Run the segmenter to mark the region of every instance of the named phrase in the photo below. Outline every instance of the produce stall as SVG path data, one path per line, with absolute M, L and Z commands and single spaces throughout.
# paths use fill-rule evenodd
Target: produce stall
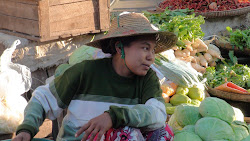
M 176 45 L 173 49 L 162 53 L 156 57 L 157 68 L 160 74 L 168 79 L 162 83 L 163 96 L 165 100 L 166 112 L 170 115 L 167 120 L 168 124 L 173 128 L 175 135 L 175 140 L 180 141 L 192 139 L 193 140 L 249 140 L 249 122 L 250 74 L 249 61 L 247 61 L 250 55 L 248 51 L 250 47 L 250 31 L 247 25 L 232 29 L 229 25 L 224 27 L 226 34 L 206 36 L 200 27 L 205 23 L 206 19 L 228 17 L 237 15 L 248 14 L 250 2 L 246 1 L 239 2 L 238 4 L 233 1 L 238 8 L 230 7 L 233 5 L 227 5 L 228 1 L 223 1 L 226 5 L 214 7 L 214 2 L 218 3 L 222 1 L 174 1 L 166 0 L 159 5 L 155 10 L 148 10 L 145 14 L 153 24 L 157 26 L 161 30 L 166 30 L 175 32 L 178 37 L 178 41 Z M 178 80 L 184 80 L 188 85 L 182 86 L 186 83 Z M 196 73 L 191 69 L 196 69 Z
M 237 29 L 229 27 L 224 27 L 228 34 L 224 35 L 215 35 L 207 37 L 201 28 L 209 18 L 219 18 L 225 16 L 233 16 L 245 14 L 249 12 L 250 4 L 248 1 L 219 1 L 176 1 L 166 0 L 159 4 L 156 11 L 144 11 L 150 22 L 161 30 L 167 30 L 175 33 L 178 37 L 178 42 L 174 48 L 156 55 L 155 63 L 150 67 L 156 72 L 161 84 L 162 94 L 165 101 L 166 113 L 169 115 L 166 121 L 172 128 L 175 134 L 175 141 L 196 140 L 239 140 L 246 141 L 250 140 L 250 115 L 249 111 L 250 95 L 250 74 L 249 61 L 241 61 L 240 58 L 249 58 L 250 40 L 250 34 L 249 27 L 243 27 L 243 29 Z M 80 44 L 73 48 L 67 54 L 68 60 L 59 62 L 57 59 L 57 64 L 52 70 L 45 72 L 50 74 L 44 83 L 48 83 L 54 78 L 59 76 L 65 71 L 73 65 L 84 60 L 89 60 L 111 56 L 108 54 L 104 54 L 101 50 Z M 45 36 L 38 34 L 34 36 L 27 35 L 21 36 L 42 41 L 57 39 L 64 36 L 47 30 L 51 32 Z M 51 1 L 49 8 L 57 5 L 59 1 Z M 40 66 L 30 65 L 31 70 L 36 70 Z M 63 47 L 67 47 L 72 40 L 69 40 Z M 95 28 L 106 23 L 100 21 L 99 25 L 95 26 Z M 41 2 L 36 2 L 36 6 L 40 6 Z M 46 55 L 40 58 L 45 58 L 51 55 Z M 61 126 L 61 120 L 57 123 Z M 80 32 L 76 34 L 81 34 L 86 32 Z M 50 26 L 54 26 L 52 21 Z M 103 29 L 98 28 L 98 32 Z M 5 102 L 2 98 L 1 103 Z M 87 40 L 80 40 L 79 42 L 85 41 Z M 88 37 L 87 41 L 92 37 Z M 46 46 L 46 42 L 42 45 Z M 33 44 L 31 47 L 37 46 Z M 50 63 L 49 67 L 53 66 Z

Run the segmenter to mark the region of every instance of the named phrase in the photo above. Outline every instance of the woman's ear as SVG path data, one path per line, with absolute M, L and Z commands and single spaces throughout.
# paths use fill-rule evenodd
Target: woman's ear
M 117 53 L 121 55 L 121 47 L 119 46 L 120 42 L 118 40 L 115 44 L 115 49 Z

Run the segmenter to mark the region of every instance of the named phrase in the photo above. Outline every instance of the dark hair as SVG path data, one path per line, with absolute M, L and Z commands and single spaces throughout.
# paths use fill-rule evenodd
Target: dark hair
M 140 36 L 129 36 L 125 37 L 120 37 L 108 39 L 101 42 L 102 46 L 102 51 L 105 53 L 109 53 L 113 55 L 116 54 L 115 44 L 118 40 L 119 41 L 124 45 L 122 46 L 128 46 L 132 43 L 131 42 L 138 40 Z
M 130 36 L 120 37 L 108 39 L 101 41 L 102 52 L 103 51 L 105 53 L 109 53 L 113 55 L 117 54 L 116 53 L 115 44 L 118 40 L 119 41 L 123 44 L 124 48 L 126 46 L 130 46 L 131 42 L 132 42 L 136 41 L 140 39 L 144 39 L 149 37 L 152 38 L 156 38 L 156 35 L 154 34 L 142 34 L 144 35 L 140 35 Z

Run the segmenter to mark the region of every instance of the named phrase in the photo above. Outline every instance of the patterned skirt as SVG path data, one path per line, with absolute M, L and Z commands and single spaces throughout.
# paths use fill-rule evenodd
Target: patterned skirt
M 173 141 L 174 137 L 174 134 L 171 127 L 170 126 L 166 124 L 166 126 L 156 130 L 144 133 L 141 132 L 140 129 L 130 127 L 126 126 L 125 127 L 116 129 L 112 128 L 110 129 L 102 136 L 101 141 Z M 95 141 L 96 141 L 97 135 L 94 140 Z M 90 139 L 90 136 L 89 137 Z

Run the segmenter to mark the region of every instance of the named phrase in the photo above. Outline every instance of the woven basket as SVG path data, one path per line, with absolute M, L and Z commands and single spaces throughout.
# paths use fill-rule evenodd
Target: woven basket
M 244 50 L 240 50 L 238 47 L 234 47 L 233 49 L 233 47 L 230 43 L 225 41 L 226 42 L 221 41 L 217 39 L 215 39 L 215 45 L 221 48 L 229 51 L 230 50 L 234 50 L 235 53 L 240 54 L 249 55 L 250 57 L 250 49 L 244 48 Z
M 246 14 L 250 12 L 250 6 L 242 8 L 241 8 L 229 10 L 221 11 L 215 11 L 200 13 L 202 12 L 197 12 L 194 14 L 198 15 L 201 15 L 205 17 L 206 18 L 216 18 L 221 17 L 236 16 Z
M 244 94 L 232 93 L 219 90 L 209 87 L 208 88 L 208 92 L 210 95 L 218 97 L 224 99 L 235 101 L 239 101 L 246 102 L 250 103 L 250 95 L 246 94 Z

